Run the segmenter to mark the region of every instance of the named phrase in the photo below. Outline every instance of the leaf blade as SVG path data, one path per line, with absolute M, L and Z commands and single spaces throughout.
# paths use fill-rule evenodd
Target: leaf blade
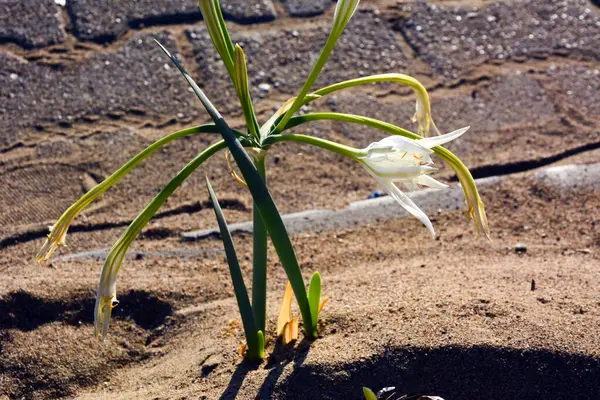
M 236 299 L 241 316 L 244 329 L 248 345 L 248 355 L 255 355 L 258 353 L 260 339 L 257 331 L 252 308 L 250 302 L 235 248 L 232 237 L 216 195 L 207 176 L 206 179 L 206 184 L 210 195 L 225 251 Z

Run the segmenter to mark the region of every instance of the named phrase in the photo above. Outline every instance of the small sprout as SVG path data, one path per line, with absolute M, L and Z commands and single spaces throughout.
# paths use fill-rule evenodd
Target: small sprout
M 364 395 L 366 400 L 377 400 L 377 398 L 375 394 L 369 388 L 365 387 L 362 388 L 363 392 L 363 396 Z

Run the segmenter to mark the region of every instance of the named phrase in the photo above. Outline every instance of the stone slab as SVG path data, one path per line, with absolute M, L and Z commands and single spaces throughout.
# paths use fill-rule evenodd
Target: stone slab
M 154 25 L 163 25 L 198 21 L 202 19 L 197 0 L 139 0 L 134 2 L 117 0 L 71 0 L 67 5 L 73 21 L 74 33 L 79 39 L 100 42 L 110 42 L 122 36 L 128 29 Z M 221 2 L 223 13 L 225 18 L 241 23 L 255 23 L 273 20 L 276 16 L 275 8 L 271 0 L 227 0 Z
M 197 112 L 194 96 L 189 92 L 185 81 L 154 42 L 154 36 L 170 48 L 176 47 L 169 32 L 137 33 L 120 49 L 103 51 L 70 64 L 52 66 L 34 62 L 29 62 L 10 53 L 0 51 L 0 116 L 0 147 L 13 145 L 35 124 L 47 122 L 56 122 L 68 126 L 86 115 L 97 117 L 109 113 L 123 113 L 133 109 L 138 113 L 153 115 L 176 115 L 183 112 Z
M 0 0 L 0 42 L 12 42 L 26 48 L 36 48 L 60 43 L 64 42 L 65 37 L 64 26 L 61 14 L 60 6 L 57 5 L 54 0 Z
M 480 8 L 459 6 L 451 7 L 435 4 L 419 2 L 403 6 L 403 11 L 411 14 L 406 20 L 397 25 L 419 57 L 429 63 L 434 71 L 448 78 L 456 78 L 469 72 L 479 64 L 492 61 L 501 61 L 509 59 L 518 60 L 529 58 L 544 58 L 551 54 L 567 55 L 592 59 L 600 59 L 600 11 L 587 0 L 523 0 L 510 2 L 497 2 Z
M 323 14 L 326 11 L 335 3 L 335 1 L 329 0 L 282 0 L 284 6 L 289 15 L 293 17 L 311 17 Z

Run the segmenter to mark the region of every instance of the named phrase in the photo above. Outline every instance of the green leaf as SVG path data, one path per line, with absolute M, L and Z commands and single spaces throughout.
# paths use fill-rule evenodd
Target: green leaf
M 368 388 L 367 387 L 363 387 L 363 393 L 365 397 L 366 400 L 377 400 L 377 398 L 375 394 Z
M 107 178 L 84 194 L 78 201 L 74 203 L 64 212 L 53 226 L 46 242 L 42 248 L 36 256 L 36 261 L 40 262 L 48 260 L 52 255 L 55 248 L 60 245 L 60 240 L 64 238 L 69 227 L 72 222 L 78 215 L 82 211 L 97 198 L 109 189 L 134 168 L 156 151 L 172 141 L 192 134 L 203 133 L 219 133 L 214 123 L 206 125 L 197 126 L 177 131 L 158 140 L 139 153 Z
M 225 251 L 233 286 L 245 333 L 248 346 L 248 354 L 249 358 L 259 353 L 258 349 L 260 343 L 252 309 L 245 284 L 232 238 L 221 208 L 215 193 L 207 176 L 206 183 L 211 198 L 218 223 Z M 264 336 L 263 338 L 263 348 L 264 346 Z
M 224 141 L 220 141 L 208 147 L 187 164 L 146 206 L 138 215 L 116 242 L 112 246 L 105 260 L 100 279 L 99 288 L 97 292 L 99 297 L 106 290 L 115 290 L 117 276 L 120 270 L 123 260 L 130 245 L 144 227 L 164 203 L 173 193 L 187 178 L 193 172 L 205 161 L 217 152 L 227 147 Z M 102 332 L 105 335 L 108 324 L 108 318 L 104 322 L 98 319 L 100 314 L 96 313 L 95 322 L 95 334 Z
M 266 320 L 266 305 L 267 283 L 267 230 L 257 205 L 255 204 L 253 208 L 253 267 L 252 290 L 252 303 L 256 324 L 258 329 L 265 330 Z M 264 159 L 256 159 L 255 164 L 262 178 L 266 180 Z
M 280 214 L 266 186 L 255 167 L 251 159 L 234 133 L 218 111 L 177 60 L 161 45 L 163 49 L 182 73 L 213 120 L 220 132 L 245 179 L 254 201 L 257 206 L 286 273 L 290 281 L 302 315 L 307 336 L 313 338 L 315 337 L 308 299 L 300 268 L 290 239 Z
M 313 325 L 313 329 L 316 331 L 318 320 L 319 309 L 321 293 L 321 278 L 319 273 L 315 272 L 312 277 L 309 285 L 308 296 L 309 301 L 310 305 L 311 314 Z

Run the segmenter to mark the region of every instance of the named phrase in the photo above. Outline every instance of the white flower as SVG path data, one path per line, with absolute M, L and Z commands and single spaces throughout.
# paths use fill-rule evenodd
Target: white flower
M 431 131 L 440 136 L 440 133 L 432 118 L 431 113 L 431 107 L 428 96 L 426 91 L 421 92 L 421 91 L 414 89 L 417 96 L 415 113 L 411 119 L 412 122 L 418 122 L 418 135 L 428 137 Z
M 435 237 L 435 232 L 428 217 L 404 192 L 397 187 L 395 183 L 400 183 L 409 191 L 417 190 L 421 186 L 440 189 L 448 187 L 428 175 L 438 170 L 432 166 L 433 162 L 431 156 L 433 147 L 444 144 L 457 138 L 467 131 L 469 126 L 444 135 L 415 140 L 400 136 L 390 136 L 378 142 L 373 143 L 363 150 L 364 155 L 357 158 L 389 195 L 411 214 L 417 218 L 427 227 L 431 234 Z
M 334 23 L 332 31 L 341 34 L 341 32 L 352 17 L 358 7 L 360 0 L 338 0 L 336 6 L 334 17 Z

